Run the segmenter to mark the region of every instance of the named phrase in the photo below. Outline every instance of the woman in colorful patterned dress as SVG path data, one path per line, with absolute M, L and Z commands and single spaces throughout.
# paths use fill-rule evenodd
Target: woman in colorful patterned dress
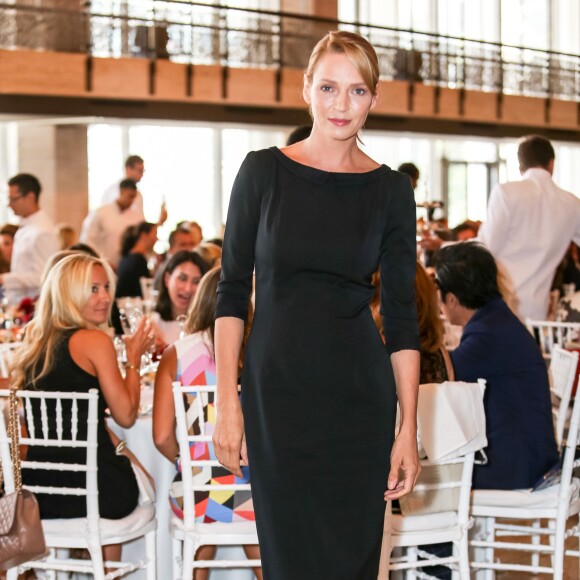
M 216 291 L 221 272 L 217 267 L 202 278 L 193 302 L 189 310 L 184 328 L 188 335 L 165 350 L 156 375 L 153 414 L 153 437 L 157 449 L 170 460 L 176 463 L 177 473 L 170 491 L 170 502 L 172 510 L 178 517 L 183 518 L 181 471 L 178 443 L 175 434 L 176 423 L 172 387 L 173 381 L 180 381 L 183 386 L 198 385 L 212 385 L 216 384 L 214 349 L 214 315 L 217 297 Z M 195 498 L 196 520 L 203 523 L 219 522 L 231 522 L 236 508 L 228 512 L 219 502 L 213 501 L 210 492 L 198 492 Z M 253 520 L 251 491 L 235 491 L 234 506 L 244 506 L 244 514 Z M 215 459 L 213 444 L 198 442 L 192 455 L 197 459 Z M 204 546 L 199 549 L 196 555 L 198 559 L 212 559 L 215 554 L 215 546 Z M 212 467 L 210 477 L 215 478 L 232 475 L 224 467 Z M 259 559 L 259 548 L 249 545 L 244 548 L 249 559 Z M 194 475 L 196 483 L 209 483 L 207 475 L 201 472 Z M 193 580 L 206 580 L 208 570 L 198 569 Z M 236 478 L 236 483 L 249 483 L 249 469 L 244 468 L 243 478 Z M 214 406 L 213 395 L 209 394 L 208 406 Z M 261 572 L 258 568 L 255 575 L 261 580 Z

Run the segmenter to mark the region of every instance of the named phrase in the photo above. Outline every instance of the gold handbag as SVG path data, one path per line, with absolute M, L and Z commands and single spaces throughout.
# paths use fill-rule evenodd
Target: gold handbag
M 17 417 L 17 406 L 16 389 L 10 389 L 8 434 L 11 441 L 11 454 L 14 477 L 15 491 L 0 498 L 0 570 L 6 570 L 14 567 L 45 554 L 46 548 L 38 504 L 34 494 L 27 490 L 22 490 L 22 485 L 19 442 L 19 429 Z M 3 479 L 0 463 L 0 488 Z

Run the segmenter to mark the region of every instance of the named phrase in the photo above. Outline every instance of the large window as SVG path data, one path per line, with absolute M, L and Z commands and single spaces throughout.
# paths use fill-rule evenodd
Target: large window
M 207 239 L 219 235 L 226 216 L 232 184 L 240 165 L 248 151 L 284 144 L 286 132 L 282 129 L 267 130 L 249 127 L 225 128 L 200 124 L 196 125 L 146 124 L 117 123 L 90 125 L 88 132 L 89 177 L 89 203 L 91 210 L 101 205 L 104 191 L 110 185 L 121 180 L 124 174 L 123 161 L 130 154 L 140 155 L 145 161 L 145 174 L 138 186 L 143 195 L 146 220 L 154 222 L 158 220 L 161 204 L 165 201 L 169 219 L 159 233 L 161 239 L 166 238 L 177 222 L 184 220 L 198 221 Z
M 146 124 L 92 124 L 89 129 L 89 192 L 91 209 L 100 205 L 104 189 L 123 177 L 123 161 L 128 154 L 139 154 L 145 159 L 146 173 L 139 186 L 144 198 L 146 218 L 151 221 L 157 221 L 162 200 L 166 202 L 169 216 L 166 226 L 160 231 L 160 238 L 165 238 L 177 222 L 185 219 L 199 221 L 206 237 L 218 236 L 226 220 L 231 188 L 241 163 L 249 151 L 275 146 L 284 146 L 287 130 L 275 127 L 270 129 L 248 126 L 230 126 Z M 517 141 L 512 139 L 498 140 L 461 138 L 368 131 L 362 135 L 363 148 L 374 159 L 395 169 L 403 162 L 413 162 L 419 167 L 421 174 L 415 196 L 418 203 L 425 201 L 442 201 L 445 209 L 436 213 L 436 217 L 446 214 L 452 227 L 466 219 L 485 220 L 489 193 L 496 182 L 520 179 L 517 157 Z M 580 145 L 556 143 L 555 182 L 565 189 L 580 194 Z M 422 216 L 426 210 L 418 208 L 418 217 Z
M 339 19 L 348 22 L 372 23 L 376 25 L 491 42 L 498 42 L 531 48 L 577 54 L 580 50 L 580 2 L 575 0 L 370 0 L 338 0 Z

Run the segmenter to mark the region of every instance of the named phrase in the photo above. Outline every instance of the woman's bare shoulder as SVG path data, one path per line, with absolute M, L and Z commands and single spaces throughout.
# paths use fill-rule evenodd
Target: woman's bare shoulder
M 112 341 L 109 335 L 101 329 L 90 329 L 81 329 L 75 333 L 71 339 L 71 341 L 84 344 L 85 345 L 93 345 L 100 348 L 105 346 L 112 345 Z

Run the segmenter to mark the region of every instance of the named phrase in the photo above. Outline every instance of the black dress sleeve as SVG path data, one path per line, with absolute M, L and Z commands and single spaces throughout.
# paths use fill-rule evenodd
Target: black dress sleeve
M 125 255 L 121 260 L 118 269 L 118 275 L 116 293 L 116 297 L 142 297 L 142 292 L 140 282 L 140 277 L 151 277 L 145 256 L 139 253 Z
M 264 191 L 264 177 L 268 165 L 264 157 L 264 153 L 271 157 L 267 151 L 249 153 L 242 164 L 233 185 L 228 211 L 221 262 L 221 275 L 217 290 L 218 295 L 216 307 L 215 318 L 224 317 L 235 317 L 247 321 L 248 309 L 252 286 L 255 257 L 255 245 L 261 210 L 261 202 Z
M 391 170 L 389 177 L 389 186 L 386 223 L 380 258 L 381 296 L 381 307 L 380 312 L 383 317 L 383 325 L 386 341 L 386 347 L 389 354 L 402 350 L 419 350 L 419 337 L 416 308 L 415 289 L 416 259 L 416 210 L 413 191 L 407 176 Z

